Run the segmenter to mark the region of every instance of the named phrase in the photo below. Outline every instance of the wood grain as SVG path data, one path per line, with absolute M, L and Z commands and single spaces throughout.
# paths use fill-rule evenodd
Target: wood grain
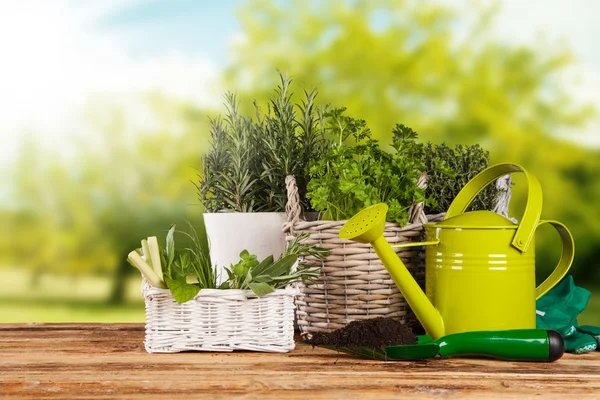
M 28 398 L 37 399 L 56 398 L 103 399 L 107 398 L 130 399 L 190 399 L 194 398 L 233 399 L 259 398 L 264 399 L 396 399 L 403 396 L 418 399 L 463 399 L 467 398 L 490 399 L 562 398 L 575 395 L 580 399 L 600 399 L 600 352 L 581 355 L 567 354 L 556 363 L 519 363 L 472 359 L 441 359 L 412 362 L 382 362 L 356 359 L 346 355 L 302 345 L 286 355 L 248 352 L 210 353 L 147 354 L 143 348 L 144 330 L 141 324 L 20 324 L 16 325 L 0 325 L 0 399 Z

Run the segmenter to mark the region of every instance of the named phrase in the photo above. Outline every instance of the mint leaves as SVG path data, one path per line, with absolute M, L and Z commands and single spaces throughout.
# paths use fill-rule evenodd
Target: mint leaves
M 165 281 L 171 293 L 177 302 L 177 303 L 181 304 L 193 299 L 200 291 L 200 286 L 193 284 L 188 284 L 185 277 L 178 277 L 178 279 L 172 279 L 168 277 L 165 277 Z

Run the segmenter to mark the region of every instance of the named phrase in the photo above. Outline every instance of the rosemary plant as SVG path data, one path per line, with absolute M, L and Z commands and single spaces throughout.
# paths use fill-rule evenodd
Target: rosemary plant
M 196 184 L 200 200 L 208 212 L 227 211 L 249 212 L 254 211 L 284 211 L 287 197 L 285 182 L 285 177 L 290 174 L 296 177 L 302 202 L 306 209 L 308 205 L 306 198 L 306 186 L 308 179 L 307 165 L 321 156 L 325 145 L 322 125 L 323 111 L 315 106 L 316 90 L 309 92 L 303 91 L 304 97 L 298 105 L 293 103 L 291 89 L 292 79 L 279 73 L 280 81 L 267 105 L 264 116 L 255 102 L 256 120 L 239 115 L 237 97 L 229 92 L 226 96 L 226 114 L 224 118 L 211 119 L 211 149 L 203 158 L 203 169 Z
M 291 100 L 290 86 L 291 80 L 287 77 L 281 76 L 281 83 L 275 90 L 275 96 L 270 100 L 265 117 L 261 126 L 263 134 L 262 139 L 262 159 L 260 176 L 264 186 L 268 207 L 283 211 L 286 202 L 285 179 L 287 175 L 298 176 L 300 165 L 299 142 L 296 133 L 297 123 L 293 104 Z
M 202 202 L 207 210 L 213 212 L 224 209 L 229 209 L 233 211 L 246 212 L 253 211 L 255 207 L 255 200 L 260 190 L 258 183 L 258 176 L 255 165 L 260 155 L 256 153 L 255 132 L 256 128 L 251 119 L 240 115 L 235 94 L 227 93 L 225 97 L 227 113 L 223 119 L 219 117 L 210 120 L 211 133 L 211 151 L 203 157 L 203 172 L 196 186 Z

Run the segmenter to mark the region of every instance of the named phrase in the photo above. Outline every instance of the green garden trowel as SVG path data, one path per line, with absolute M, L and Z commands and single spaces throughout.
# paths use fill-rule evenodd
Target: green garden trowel
M 426 359 L 438 356 L 445 357 L 463 357 L 490 358 L 511 361 L 539 361 L 550 362 L 558 360 L 564 353 L 564 342 L 562 336 L 557 332 L 552 330 L 532 329 L 525 329 L 521 330 L 508 330 L 467 332 L 448 335 L 435 340 L 425 335 L 417 337 L 417 344 L 387 346 L 383 349 L 372 349 L 365 347 L 338 347 L 331 345 L 320 345 L 316 346 L 338 351 L 358 357 L 385 361 Z

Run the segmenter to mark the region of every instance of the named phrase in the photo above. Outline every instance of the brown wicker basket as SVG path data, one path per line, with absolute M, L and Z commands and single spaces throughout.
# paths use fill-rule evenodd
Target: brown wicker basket
M 363 244 L 338 238 L 339 231 L 346 221 L 329 221 L 325 220 L 305 221 L 300 219 L 301 213 L 298 191 L 294 177 L 288 176 L 286 180 L 288 199 L 286 210 L 288 219 L 283 228 L 287 242 L 304 233 L 310 234 L 303 242 L 309 244 L 316 244 L 331 251 L 326 260 L 318 261 L 307 256 L 306 261 L 312 262 L 321 267 L 321 275 L 313 284 L 298 284 L 301 294 L 296 300 L 297 307 L 296 311 L 297 325 L 301 333 L 327 332 L 343 327 L 351 321 L 383 316 L 390 317 L 409 324 L 414 330 L 420 330 L 420 325 L 385 268 L 369 244 Z M 384 236 L 391 245 L 408 241 L 420 241 L 424 239 L 424 222 L 443 220 L 444 214 L 431 215 L 425 216 L 422 203 L 414 204 L 409 213 L 409 222 L 405 227 L 391 222 L 386 224 Z M 409 249 L 394 249 L 423 290 L 425 286 L 424 247 L 414 247 Z M 507 216 L 508 200 L 503 206 L 501 202 L 510 198 L 510 175 L 502 183 L 508 186 L 494 211 Z M 418 182 L 422 188 L 426 183 L 426 176 Z

